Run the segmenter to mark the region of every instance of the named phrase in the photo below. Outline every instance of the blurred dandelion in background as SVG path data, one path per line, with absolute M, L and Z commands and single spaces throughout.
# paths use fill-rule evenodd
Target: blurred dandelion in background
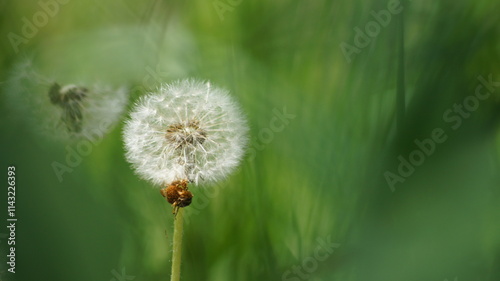
M 90 137 L 96 134 L 102 136 L 116 124 L 124 110 L 128 100 L 128 90 L 124 87 L 115 88 L 109 85 L 95 81 L 87 81 L 83 80 L 71 81 L 60 80 L 55 77 L 41 74 L 31 59 L 25 59 L 15 66 L 7 83 L 6 93 L 15 109 L 19 110 L 36 132 L 49 137 L 63 141 L 72 141 Z

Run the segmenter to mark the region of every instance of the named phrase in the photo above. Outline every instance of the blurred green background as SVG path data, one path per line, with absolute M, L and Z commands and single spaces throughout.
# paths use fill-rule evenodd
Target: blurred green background
M 340 44 L 355 45 L 356 27 L 364 31 L 376 12 L 387 9 L 389 1 L 248 1 L 242 0 L 200 1 L 40 1 L 0 1 L 0 115 L 0 159 L 4 190 L 1 195 L 0 280 L 169 280 L 172 228 L 171 207 L 149 183 L 138 178 L 125 160 L 121 132 L 126 113 L 115 126 L 72 171 L 64 174 L 62 182 L 57 179 L 51 163 L 66 161 L 68 144 L 52 141 L 37 134 L 26 117 L 32 114 L 15 105 L 16 93 L 7 93 L 4 86 L 17 62 L 29 56 L 46 75 L 94 78 L 130 88 L 130 103 L 162 82 L 188 77 L 207 79 L 230 90 L 246 112 L 251 130 L 248 154 L 237 172 L 216 187 L 191 187 L 196 199 L 186 210 L 181 280 L 408 280 L 500 280 L 500 91 L 498 82 L 491 89 L 491 95 L 471 111 L 455 131 L 442 115 L 474 94 L 480 77 L 500 82 L 500 3 L 493 1 L 404 1 L 398 5 L 404 11 L 393 15 L 365 47 L 345 57 Z M 418 148 L 414 141 L 431 138 L 434 128 L 442 128 L 447 136 L 412 174 L 391 189 L 383 174 L 387 171 L 397 174 L 399 154 L 406 158 Z M 6 181 L 8 165 L 16 165 L 16 274 L 7 273 Z M 397 130 L 396 97 L 399 56 L 398 29 L 404 16 L 406 114 Z M 26 23 L 37 20 L 36 31 L 23 35 Z M 290 115 L 280 127 L 273 125 L 282 112 Z M 321 250 L 324 241 L 336 246 Z

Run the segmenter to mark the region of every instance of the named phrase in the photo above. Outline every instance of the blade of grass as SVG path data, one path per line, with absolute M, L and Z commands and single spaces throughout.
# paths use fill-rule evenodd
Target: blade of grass
M 404 15 L 405 11 L 403 10 L 398 18 L 397 34 L 398 56 L 397 84 L 396 104 L 397 118 L 397 128 L 398 134 L 402 133 L 405 111 L 406 102 L 405 99 L 405 71 L 404 67 L 405 63 L 404 48 Z

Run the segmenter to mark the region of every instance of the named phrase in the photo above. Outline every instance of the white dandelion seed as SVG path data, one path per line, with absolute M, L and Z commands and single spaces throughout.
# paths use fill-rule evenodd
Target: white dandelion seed
M 36 68 L 31 60 L 27 59 L 15 65 L 11 75 L 7 81 L 5 89 L 9 102 L 29 123 L 36 131 L 51 138 L 66 141 L 73 141 L 81 139 L 95 138 L 96 135 L 102 136 L 106 133 L 116 124 L 124 110 L 128 100 L 128 91 L 123 87 L 117 89 L 107 84 L 83 82 L 77 83 L 66 83 L 55 78 L 43 75 Z
M 137 174 L 143 178 L 161 186 L 180 180 L 187 180 L 196 184 L 201 182 L 212 183 L 226 177 L 238 164 L 244 153 L 248 128 L 242 113 L 227 91 L 199 81 L 191 80 L 181 80 L 168 85 L 162 85 L 158 91 L 141 98 L 132 111 L 123 131 L 127 159 L 133 166 Z

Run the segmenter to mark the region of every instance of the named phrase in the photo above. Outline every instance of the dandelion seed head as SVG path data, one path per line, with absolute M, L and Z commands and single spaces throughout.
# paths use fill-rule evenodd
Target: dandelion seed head
M 126 124 L 123 133 L 127 159 L 132 165 L 138 175 L 160 186 L 179 180 L 186 179 L 196 184 L 201 182 L 212 183 L 224 178 L 236 167 L 243 155 L 246 143 L 247 125 L 242 113 L 238 106 L 229 95 L 227 91 L 196 80 L 182 80 L 167 85 L 163 85 L 155 92 L 141 98 L 134 107 Z
M 17 63 L 13 69 L 4 89 L 9 103 L 16 110 L 24 117 L 35 131 L 49 138 L 68 142 L 84 139 L 92 139 L 97 135 L 101 136 L 108 132 L 119 119 L 125 108 L 128 98 L 128 90 L 124 87 L 117 88 L 103 83 L 90 82 L 85 79 L 77 79 L 82 82 L 75 83 L 75 81 L 68 82 L 58 79 L 57 75 L 40 73 L 31 59 L 26 59 Z

